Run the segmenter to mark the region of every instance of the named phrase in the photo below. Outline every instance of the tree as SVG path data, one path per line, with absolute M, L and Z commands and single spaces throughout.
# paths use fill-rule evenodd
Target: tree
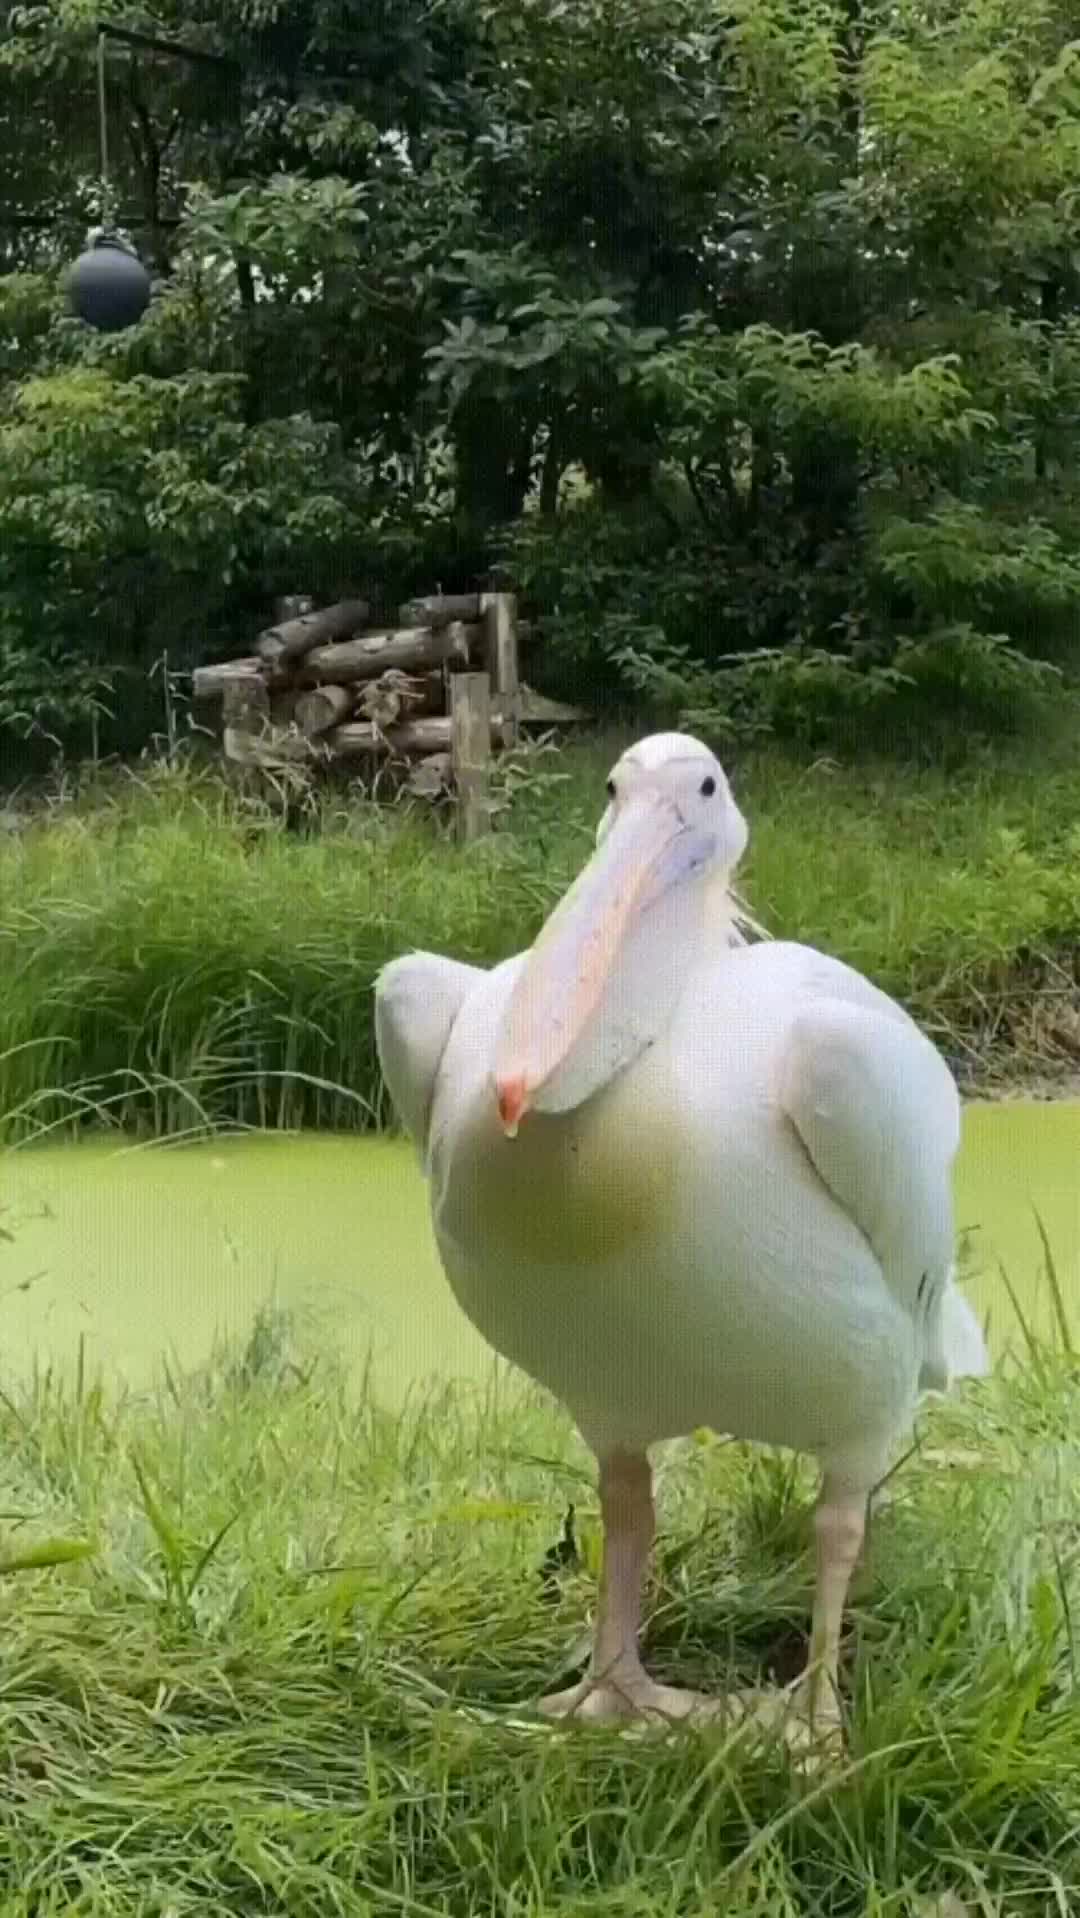
M 404 0 L 242 0 L 230 9 L 162 0 L 154 14 L 111 0 L 107 20 L 213 56 L 191 62 L 119 43 L 109 54 L 110 143 L 117 201 L 159 276 L 152 312 L 132 334 L 101 340 L 63 316 L 55 269 L 98 206 L 93 58 L 99 8 L 80 0 L 13 6 L 0 56 L 0 147 L 10 155 L 8 216 L 54 225 L 6 228 L 10 274 L 0 285 L 0 429 L 19 453 L 0 482 L 8 646 L 76 648 L 107 626 L 103 654 L 134 665 L 150 637 L 123 610 L 170 603 L 162 501 L 170 447 L 189 484 L 213 489 L 225 451 L 210 429 L 206 395 L 224 393 L 239 540 L 230 558 L 220 487 L 209 628 L 217 635 L 285 569 L 313 580 L 344 568 L 396 591 L 476 580 L 506 565 L 551 621 L 553 666 L 730 726 L 798 723 L 847 703 L 895 701 L 922 683 L 983 700 L 984 716 L 1076 655 L 1080 69 L 1071 0 L 1035 0 L 1019 14 L 1003 0 L 723 0 Z M 108 435 L 78 410 L 92 389 L 130 432 L 151 432 L 157 464 L 139 459 L 132 506 L 101 505 Z M 74 560 L 59 494 L 82 486 L 111 530 L 107 578 Z M 266 447 L 283 449 L 272 509 L 289 538 L 269 540 L 261 468 Z M 316 549 L 304 489 L 334 504 Z

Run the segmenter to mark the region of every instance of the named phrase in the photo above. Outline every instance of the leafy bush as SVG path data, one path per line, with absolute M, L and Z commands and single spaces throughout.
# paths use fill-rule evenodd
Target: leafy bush
M 301 415 L 250 426 L 242 418 L 240 383 L 234 376 L 199 374 L 160 380 L 142 374 L 121 382 L 100 369 L 81 367 L 24 380 L 10 391 L 0 421 L 0 717 L 80 715 L 117 674 L 144 676 L 151 661 L 167 649 L 178 666 L 200 657 L 221 641 L 245 593 L 262 603 L 274 588 L 315 571 L 324 580 L 347 568 L 356 551 L 356 529 L 348 494 L 358 495 L 332 429 Z
M 160 0 L 156 24 L 234 64 L 124 60 L 126 142 L 113 141 L 113 185 L 158 281 L 149 313 L 132 333 L 103 339 L 61 313 L 57 269 L 97 205 L 92 53 L 84 0 L 13 8 L 0 69 L 21 112 L 0 111 L 0 143 L 15 238 L 0 237 L 0 663 L 7 717 L 26 707 L 26 675 L 41 654 L 41 716 L 58 659 L 104 677 L 157 656 L 231 651 L 275 590 L 335 590 L 347 577 L 394 599 L 418 589 L 476 587 L 499 561 L 525 590 L 546 639 L 537 664 L 567 690 L 708 715 L 730 733 L 773 727 L 811 736 L 919 710 L 988 728 L 1014 722 L 1080 668 L 1080 256 L 1075 243 L 1080 116 L 1069 0 L 1042 0 L 1021 19 L 1000 0 L 964 0 L 952 9 L 743 0 L 723 18 L 703 0 L 500 0 L 375 10 L 358 0 L 251 0 L 232 8 Z

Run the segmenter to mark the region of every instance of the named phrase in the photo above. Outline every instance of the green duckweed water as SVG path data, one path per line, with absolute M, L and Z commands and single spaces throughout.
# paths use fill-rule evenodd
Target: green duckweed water
M 972 1277 L 969 1292 L 981 1314 L 990 1314 L 991 1347 L 997 1352 L 1022 1349 L 1022 1335 L 1000 1271 L 1003 1267 L 1032 1328 L 1045 1336 L 1053 1333 L 1054 1316 L 1036 1213 L 1041 1217 L 1075 1337 L 1080 1345 L 1080 1101 L 1009 1101 L 992 1104 L 974 1103 L 965 1108 L 962 1144 L 954 1183 L 958 1231 L 968 1237 Z
M 441 1273 L 429 1228 L 422 1178 L 412 1151 L 396 1141 L 277 1134 L 184 1145 L 126 1146 L 96 1140 L 7 1153 L 0 1162 L 2 1219 L 13 1239 L 0 1239 L 0 1367 L 10 1375 L 41 1363 L 67 1369 L 82 1348 L 84 1365 L 140 1389 L 157 1377 L 163 1355 L 183 1371 L 204 1364 L 219 1341 L 244 1341 L 260 1313 L 287 1312 L 309 1349 L 322 1345 L 345 1357 L 358 1373 L 370 1362 L 380 1395 L 393 1401 L 437 1378 L 484 1378 L 491 1355 L 458 1310 Z M 977 1272 L 970 1289 L 999 1353 L 1019 1343 L 1016 1321 L 998 1270 L 1002 1263 L 1036 1325 L 1050 1328 L 1050 1308 L 1034 1206 L 1044 1221 L 1064 1291 L 1080 1329 L 1080 1103 L 1015 1103 L 969 1106 L 956 1180 L 958 1225 L 968 1233 Z
M 259 1313 L 289 1313 L 306 1349 L 327 1347 L 360 1371 L 369 1361 L 384 1393 L 399 1396 L 410 1383 L 441 1375 L 481 1377 L 489 1364 L 487 1350 L 460 1313 L 442 1277 L 428 1223 L 422 1177 L 412 1150 L 396 1141 L 266 1133 L 197 1144 L 124 1147 L 97 1141 L 12 1152 L 2 1162 L 6 1220 L 15 1242 L 0 1246 L 0 1320 L 4 1371 L 38 1358 L 62 1365 L 84 1344 L 85 1363 L 139 1387 L 153 1380 L 163 1354 L 184 1371 L 204 1364 L 218 1342 L 244 1341 Z

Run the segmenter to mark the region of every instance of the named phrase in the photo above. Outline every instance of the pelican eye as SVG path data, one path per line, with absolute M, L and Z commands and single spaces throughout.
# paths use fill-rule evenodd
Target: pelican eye
M 712 797 L 716 790 L 716 779 L 711 775 L 707 775 L 703 781 L 700 788 L 701 795 L 705 797 Z
M 614 801 L 616 797 L 616 786 L 613 778 L 609 778 L 606 783 L 606 788 L 607 794 L 610 800 Z

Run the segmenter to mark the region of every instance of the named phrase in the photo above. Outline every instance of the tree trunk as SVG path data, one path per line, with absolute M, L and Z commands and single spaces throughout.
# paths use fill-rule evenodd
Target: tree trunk
M 137 67 L 134 58 L 130 61 L 128 86 L 132 117 L 128 127 L 129 143 L 141 183 L 149 240 L 149 253 L 159 275 L 167 276 L 171 270 L 171 261 L 161 214 L 161 177 L 164 155 L 179 126 L 179 117 L 175 115 L 172 127 L 163 141 L 158 139 L 153 120 L 140 90 Z
M 556 424 L 553 420 L 549 426 L 548 438 L 541 475 L 539 503 L 541 513 L 547 517 L 553 517 L 557 511 L 560 480 L 564 469 L 560 439 Z
M 831 435 L 822 434 L 791 451 L 792 502 L 804 522 L 813 551 L 850 525 L 858 501 L 860 463 L 858 446 L 855 442 L 846 443 Z
M 521 427 L 507 407 L 492 398 L 467 396 L 456 409 L 450 428 L 457 469 L 456 502 L 458 511 L 474 526 L 484 531 L 517 520 L 523 508 L 529 481 L 528 462 L 523 467 L 521 457 Z
M 237 254 L 235 258 L 235 270 L 238 290 L 241 306 L 248 312 L 256 307 L 256 293 L 253 266 L 249 257 Z

